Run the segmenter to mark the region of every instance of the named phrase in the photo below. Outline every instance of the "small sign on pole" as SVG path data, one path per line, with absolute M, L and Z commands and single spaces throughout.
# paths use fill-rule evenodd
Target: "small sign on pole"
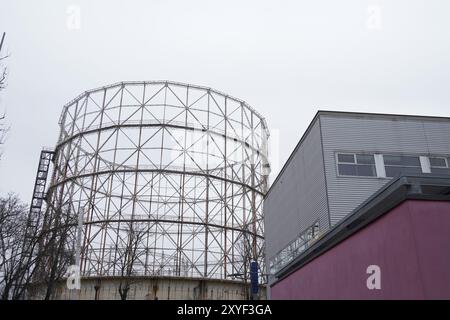
M 250 270 L 251 290 L 251 295 L 253 300 L 256 300 L 258 296 L 259 287 L 258 280 L 258 264 L 256 261 L 252 261 L 250 264 Z

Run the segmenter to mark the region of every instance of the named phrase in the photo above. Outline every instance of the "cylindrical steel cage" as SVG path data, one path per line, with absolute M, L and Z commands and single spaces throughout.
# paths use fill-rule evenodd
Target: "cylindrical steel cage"
M 246 278 L 250 261 L 259 261 L 261 279 L 264 279 L 262 202 L 268 173 L 267 148 L 268 130 L 264 119 L 245 102 L 209 88 L 165 81 L 146 82 L 125 82 L 85 92 L 65 106 L 60 121 L 61 130 L 54 159 L 55 169 L 48 193 L 49 208 L 64 208 L 63 212 L 80 216 L 81 241 L 79 258 L 82 276 L 118 276 L 125 275 L 142 276 L 163 276 L 226 279 Z

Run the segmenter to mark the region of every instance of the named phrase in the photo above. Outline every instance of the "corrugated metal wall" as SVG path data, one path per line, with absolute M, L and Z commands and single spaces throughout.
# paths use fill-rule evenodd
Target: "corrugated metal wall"
M 264 203 L 266 251 L 266 256 L 269 260 L 280 250 L 297 237 L 301 231 L 313 224 L 320 217 L 320 227 L 328 229 L 328 213 L 323 158 L 321 144 L 320 126 L 318 120 L 311 128 L 301 145 L 273 186 Z
M 424 128 L 426 135 L 427 144 L 429 153 L 432 155 L 436 154 L 437 155 L 444 153 L 445 154 L 450 155 L 450 121 L 444 122 L 435 122 L 429 121 L 424 123 Z
M 348 115 L 338 114 L 334 115 L 326 113 L 319 116 L 322 131 L 324 156 L 329 199 L 330 215 L 332 225 L 339 221 L 386 183 L 390 179 L 371 177 L 338 177 L 335 155 L 338 151 L 348 152 L 395 153 L 428 155 L 433 154 L 439 154 L 446 155 L 450 154 L 450 121 L 441 122 L 436 120 L 411 118 L 389 117 L 373 115 Z

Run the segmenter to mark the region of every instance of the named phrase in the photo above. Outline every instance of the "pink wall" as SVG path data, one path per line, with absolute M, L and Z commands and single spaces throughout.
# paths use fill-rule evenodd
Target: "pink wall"
M 276 284 L 271 289 L 271 299 L 450 299 L 450 202 L 436 201 L 408 200 L 384 215 L 380 218 Z M 381 290 L 369 290 L 366 285 L 367 275 L 366 268 L 370 265 L 378 265 L 381 269 Z

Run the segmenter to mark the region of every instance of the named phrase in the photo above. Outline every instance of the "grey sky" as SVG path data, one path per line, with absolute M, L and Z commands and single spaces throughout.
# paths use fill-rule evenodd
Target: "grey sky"
M 0 110 L 6 109 L 8 122 L 11 128 L 0 165 L 0 193 L 11 191 L 19 193 L 25 201 L 30 201 L 41 146 L 54 146 L 58 133 L 58 120 L 64 104 L 85 90 L 125 80 L 153 80 L 166 79 L 209 86 L 244 100 L 264 115 L 273 134 L 272 149 L 274 173 L 278 172 L 318 109 L 435 115 L 450 116 L 450 2 L 445 0 L 370 0 L 337 1 L 333 0 L 289 1 L 180 1 L 161 0 L 143 1 L 61 1 L 2 0 L 0 7 L 0 31 L 7 32 L 5 48 L 11 55 L 6 61 L 9 72 L 8 87 L 0 95 Z M 80 30 L 72 19 L 78 8 L 80 12 Z

